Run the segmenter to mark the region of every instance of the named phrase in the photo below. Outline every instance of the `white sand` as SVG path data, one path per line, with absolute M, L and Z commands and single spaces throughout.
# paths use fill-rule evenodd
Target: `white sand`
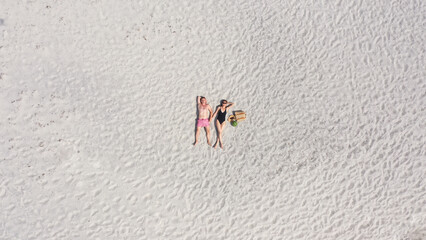
M 0 239 L 321 239 L 426 239 L 426 79 L 426 4 L 420 1 L 183 1 L 122 1 L 0 0 Z M 193 147 L 197 95 L 205 95 L 213 108 L 223 98 L 236 103 L 234 110 L 246 110 L 248 119 L 236 128 L 227 125 L 224 135 L 225 150 L 213 149 L 207 145 L 202 133 L 200 145 Z

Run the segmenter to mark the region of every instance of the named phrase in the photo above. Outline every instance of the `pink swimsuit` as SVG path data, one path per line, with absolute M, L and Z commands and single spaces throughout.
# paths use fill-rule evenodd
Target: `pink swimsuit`
M 197 122 L 197 127 L 208 127 L 210 125 L 208 119 L 198 119 Z

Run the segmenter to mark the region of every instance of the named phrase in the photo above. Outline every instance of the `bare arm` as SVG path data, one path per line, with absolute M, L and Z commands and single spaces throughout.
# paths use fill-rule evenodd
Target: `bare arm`
M 200 104 L 200 96 L 197 96 L 197 104 Z
M 229 105 L 225 108 L 227 109 L 231 108 L 234 104 L 232 101 L 230 104 L 229 102 Z
M 215 117 L 219 110 L 219 105 L 216 109 L 216 110 L 212 116 L 213 119 Z
M 208 109 L 210 113 L 209 119 L 209 123 L 213 117 L 212 112 L 213 114 L 212 107 L 211 109 L 210 104 L 208 108 Z M 217 112 L 217 111 L 216 110 L 216 112 Z

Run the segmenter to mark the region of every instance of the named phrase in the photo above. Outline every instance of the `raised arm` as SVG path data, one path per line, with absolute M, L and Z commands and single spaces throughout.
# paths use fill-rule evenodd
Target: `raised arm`
M 225 108 L 227 109 L 231 108 L 234 104 L 233 102 L 230 103 L 228 102 L 229 105 Z
M 200 96 L 197 96 L 197 104 L 198 104 L 202 103 L 200 101 Z

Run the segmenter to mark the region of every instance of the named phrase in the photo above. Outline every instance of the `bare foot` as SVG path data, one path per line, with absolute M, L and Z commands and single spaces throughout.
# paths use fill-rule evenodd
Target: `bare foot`
M 211 145 L 210 141 L 207 141 L 208 145 L 211 146 Z
M 220 144 L 220 146 L 223 150 L 223 145 L 221 141 Z
M 218 144 L 218 142 L 216 142 L 214 146 L 215 150 L 217 148 Z
M 199 142 L 194 142 L 193 144 L 194 146 Z

